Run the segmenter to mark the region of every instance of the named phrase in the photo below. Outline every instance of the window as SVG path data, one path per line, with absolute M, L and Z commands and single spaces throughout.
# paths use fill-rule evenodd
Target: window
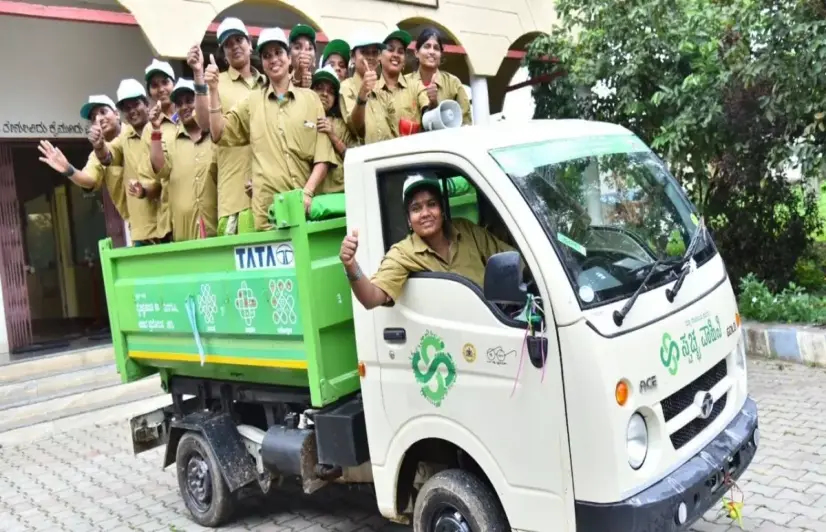
M 490 202 L 467 176 L 455 168 L 447 166 L 424 165 L 391 170 L 379 174 L 378 184 L 385 251 L 409 236 L 410 232 L 402 194 L 404 182 L 412 175 L 418 174 L 425 177 L 438 179 L 442 184 L 442 189 L 448 191 L 447 197 L 442 199 L 449 205 L 446 210 L 448 222 L 464 219 L 485 229 L 494 236 L 509 246 L 519 251 L 509 231 Z M 427 272 L 411 274 L 411 277 L 431 277 L 448 278 L 469 286 L 477 293 L 502 321 L 515 326 L 512 317 L 517 315 L 524 309 L 520 307 L 494 305 L 485 300 L 483 288 L 484 265 L 480 265 L 482 271 L 475 271 L 475 279 L 458 272 Z M 530 273 L 525 269 L 525 276 L 530 279 Z M 517 323 L 521 327 L 525 324 Z

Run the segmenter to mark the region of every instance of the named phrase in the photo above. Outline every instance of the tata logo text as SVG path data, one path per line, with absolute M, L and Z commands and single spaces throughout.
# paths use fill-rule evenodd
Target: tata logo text
M 294 268 L 294 250 L 291 244 L 287 243 L 276 243 L 274 244 L 266 244 L 254 246 L 247 246 L 237 247 L 234 249 L 236 270 L 241 271 L 271 269 Z

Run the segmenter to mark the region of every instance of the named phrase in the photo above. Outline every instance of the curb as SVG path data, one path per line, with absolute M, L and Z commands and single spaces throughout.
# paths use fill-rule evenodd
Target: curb
M 805 325 L 779 324 L 770 324 L 744 321 L 742 325 L 745 336 L 746 352 L 750 356 L 773 359 L 778 359 L 820 367 L 826 367 L 826 328 L 813 327 Z

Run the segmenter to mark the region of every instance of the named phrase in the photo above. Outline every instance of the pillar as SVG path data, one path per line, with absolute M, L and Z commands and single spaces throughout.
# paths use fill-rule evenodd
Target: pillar
M 488 78 L 481 76 L 472 75 L 470 81 L 472 104 L 473 121 L 475 125 L 484 125 L 489 123 L 490 113 L 490 107 L 488 91 Z

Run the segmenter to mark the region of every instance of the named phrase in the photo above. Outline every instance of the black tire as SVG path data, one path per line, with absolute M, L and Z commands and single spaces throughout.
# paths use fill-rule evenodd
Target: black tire
M 222 476 L 217 460 L 212 450 L 202 435 L 196 432 L 187 432 L 181 438 L 178 445 L 176 456 L 177 477 L 181 496 L 194 521 L 203 527 L 218 527 L 225 523 L 232 516 L 235 506 L 235 500 Z
M 425 482 L 416 499 L 413 518 L 414 532 L 506 532 L 511 530 L 507 518 L 495 493 L 477 477 L 466 471 L 458 469 L 451 469 L 437 473 Z

